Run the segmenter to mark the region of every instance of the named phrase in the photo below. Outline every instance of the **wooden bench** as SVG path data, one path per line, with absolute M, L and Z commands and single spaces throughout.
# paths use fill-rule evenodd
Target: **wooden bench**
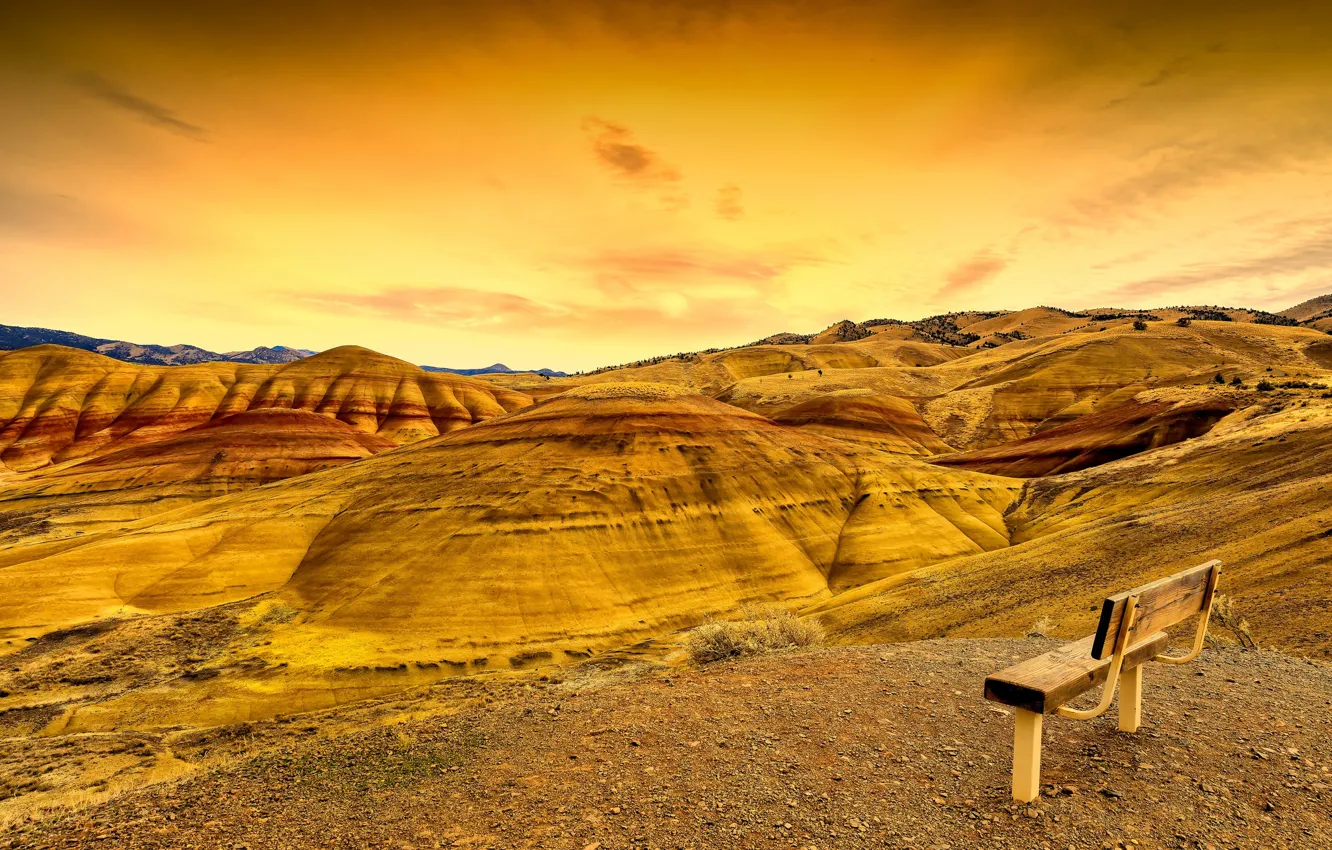
M 1042 724 L 1044 715 L 1055 714 L 1074 719 L 1090 719 L 1105 713 L 1119 688 L 1119 730 L 1134 733 L 1141 724 L 1142 668 L 1147 661 L 1179 665 L 1194 660 L 1202 650 L 1221 563 L 1215 560 L 1105 599 L 1095 634 L 989 676 L 985 682 L 985 698 L 1014 707 L 1016 712 L 1012 780 L 1013 797 L 1027 803 L 1039 795 Z M 1169 640 L 1163 630 L 1194 615 L 1200 615 L 1192 651 L 1181 657 L 1164 656 Z M 1099 705 L 1088 710 L 1073 709 L 1064 705 L 1101 682 L 1106 682 Z

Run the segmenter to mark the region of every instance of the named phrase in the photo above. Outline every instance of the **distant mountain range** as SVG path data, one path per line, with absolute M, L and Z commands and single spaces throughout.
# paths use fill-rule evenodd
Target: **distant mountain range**
M 313 355 L 314 351 L 283 346 L 261 347 L 246 351 L 235 351 L 220 353 L 185 344 L 164 346 L 90 337 L 60 330 L 0 325 L 0 350 L 13 350 L 37 345 L 54 344 L 95 352 L 121 361 L 158 365 L 183 365 L 222 361 L 261 364 L 288 363 Z
M 489 374 L 516 374 L 526 372 L 552 377 L 567 377 L 566 373 L 545 368 L 533 370 L 515 370 L 501 363 L 497 363 L 490 366 L 476 369 L 459 369 L 446 367 L 426 366 L 420 366 L 424 371 L 431 372 L 456 374 L 466 376 L 473 376 Z
M 0 351 L 13 350 L 39 345 L 54 344 L 98 353 L 117 360 L 142 364 L 175 366 L 220 361 L 259 364 L 276 364 L 293 362 L 314 355 L 316 351 L 282 346 L 261 346 L 247 351 L 215 352 L 185 344 L 163 346 L 91 337 L 66 331 L 43 328 L 0 325 Z M 424 371 L 472 376 L 493 373 L 516 373 L 521 372 L 498 363 L 489 367 L 477 369 L 456 369 L 444 367 L 422 366 Z M 566 373 L 548 369 L 530 370 L 546 377 L 565 377 Z

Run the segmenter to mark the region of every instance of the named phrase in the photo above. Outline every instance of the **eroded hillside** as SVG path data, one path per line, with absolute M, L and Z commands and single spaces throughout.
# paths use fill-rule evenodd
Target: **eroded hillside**
M 291 711 L 291 693 L 275 694 L 267 708 L 241 670 L 256 663 L 290 685 L 304 705 L 339 702 L 339 690 L 400 684 L 399 665 L 421 678 L 564 661 L 663 635 L 751 600 L 820 600 L 841 589 L 966 554 L 1009 545 L 1003 516 L 1022 486 L 1012 479 L 949 470 L 796 429 L 662 384 L 607 384 L 577 389 L 509 416 L 354 464 L 210 501 L 106 535 L 12 548 L 0 554 L 0 619 L 10 640 L 106 617 L 194 610 L 268 594 L 293 615 L 258 647 L 241 642 L 214 669 L 231 674 L 221 679 L 181 679 L 168 685 L 180 694 L 157 694 L 184 718 L 206 692 L 219 713 Z M 105 703 L 89 711 L 125 718 L 144 708 Z M 50 590 L 39 597 L 23 590 L 45 580 Z
M 220 362 L 175 367 L 128 364 L 85 351 L 55 346 L 39 346 L 0 354 L 0 461 L 8 473 L 25 472 L 157 440 L 235 413 L 268 408 L 305 410 L 336 419 L 363 431 L 402 444 L 454 430 L 529 404 L 527 396 L 460 376 L 427 373 L 409 363 L 349 345 L 285 365 L 254 365 Z
M 485 381 L 425 373 L 403 362 L 348 347 L 285 366 L 218 364 L 152 370 L 58 349 L 33 349 L 0 357 L 9 388 L 7 461 L 0 532 L 0 634 L 12 653 L 53 630 L 103 629 L 118 646 L 169 646 L 195 622 L 231 623 L 209 638 L 207 652 L 161 653 L 99 675 L 85 641 L 58 641 L 2 688 L 0 711 L 37 712 L 49 729 L 90 730 L 186 723 L 212 724 L 340 704 L 447 677 L 528 673 L 608 653 L 652 654 L 678 630 L 751 601 L 777 600 L 822 621 L 840 642 L 1021 634 L 1043 616 L 1071 638 L 1084 632 L 1097 597 L 1211 556 L 1226 560 L 1225 591 L 1249 617 L 1257 641 L 1315 655 L 1326 651 L 1327 511 L 1328 337 L 1310 328 L 1216 319 L 1142 321 L 1142 313 L 1076 316 L 1044 308 L 1007 314 L 956 314 L 940 325 L 837 325 L 817 341 L 762 345 L 566 379 L 511 375 Z M 967 347 L 928 341 L 964 328 L 1006 335 L 1003 344 Z

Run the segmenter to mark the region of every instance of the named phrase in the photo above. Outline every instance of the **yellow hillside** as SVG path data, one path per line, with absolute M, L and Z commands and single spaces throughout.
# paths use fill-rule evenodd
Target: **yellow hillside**
M 306 410 L 340 420 L 366 433 L 377 434 L 400 444 L 450 431 L 531 403 L 526 396 L 461 376 L 428 373 L 406 362 L 354 346 L 343 346 L 291 364 L 252 365 L 223 362 L 176 367 L 141 366 L 74 349 L 46 345 L 0 354 L 0 467 L 9 472 L 21 472 L 156 440 L 231 414 L 266 408 Z
M 1332 406 L 1322 390 L 1281 390 L 1225 419 L 1204 436 L 1079 472 L 1033 480 L 1007 518 L 1014 547 L 945 562 L 854 590 L 815 609 L 841 641 L 857 642 L 968 635 L 1023 634 L 1040 618 L 1050 618 L 1052 634 L 1074 638 L 1089 632 L 1100 599 L 1107 594 L 1216 557 L 1225 561 L 1222 586 L 1261 644 L 1327 658 L 1332 641 L 1332 573 L 1328 569 L 1332 535 Z
M 186 508 L 122 531 L 79 540 L 13 548 L 0 554 L 0 620 L 10 638 L 103 617 L 193 609 L 271 593 L 296 615 L 261 647 L 236 647 L 236 656 L 285 665 L 307 699 L 334 700 L 332 692 L 309 696 L 310 676 L 359 681 L 355 668 L 396 667 L 450 671 L 522 667 L 534 660 L 557 661 L 663 634 L 752 599 L 825 599 L 834 590 L 1008 543 L 1002 515 L 1019 489 L 1014 480 L 947 470 L 779 425 L 727 405 L 664 385 L 609 384 L 575 390 L 537 406 L 413 447 Z

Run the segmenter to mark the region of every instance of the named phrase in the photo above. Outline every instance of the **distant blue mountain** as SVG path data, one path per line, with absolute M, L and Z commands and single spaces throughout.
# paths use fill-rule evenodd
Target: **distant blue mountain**
M 461 369 L 421 365 L 423 371 L 441 373 L 449 373 L 467 376 L 473 376 L 489 374 L 516 374 L 524 372 L 528 372 L 549 377 L 567 377 L 566 373 L 545 368 L 533 370 L 515 370 L 501 363 L 497 363 L 488 367 L 473 369 Z

